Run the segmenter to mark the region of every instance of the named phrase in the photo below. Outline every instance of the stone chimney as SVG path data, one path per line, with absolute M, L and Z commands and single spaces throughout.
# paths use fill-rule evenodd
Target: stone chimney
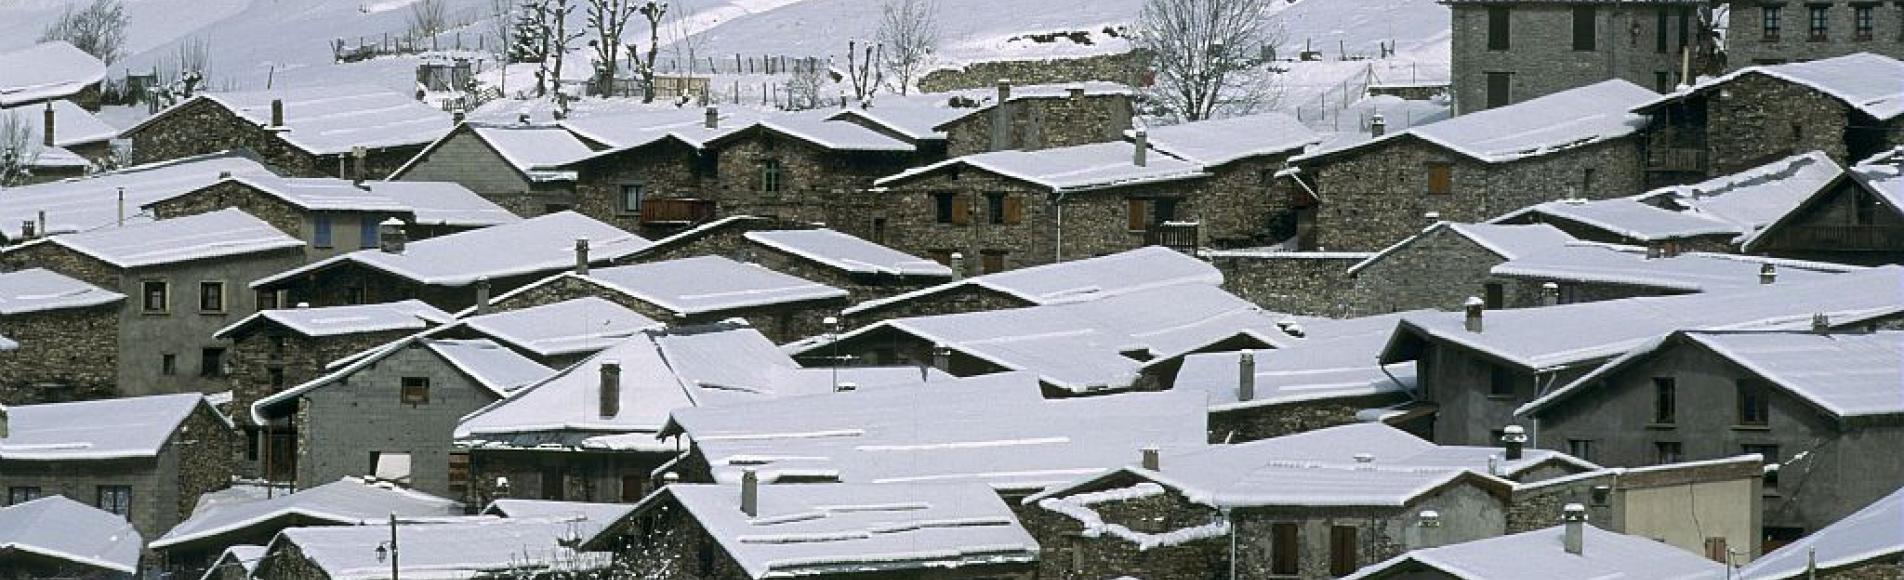
M 1483 332 L 1483 312 L 1485 308 L 1485 303 L 1481 298 L 1471 296 L 1464 302 L 1465 320 L 1465 328 L 1468 332 L 1479 333 Z
M 368 153 L 367 147 L 362 146 L 353 146 L 350 154 L 353 159 L 353 183 L 361 186 L 362 182 L 366 179 L 367 172 L 366 167 L 366 160 Z
M 452 118 L 453 126 L 464 124 L 466 117 L 465 111 L 460 108 L 452 109 Z
M 1761 266 L 1759 273 L 1759 283 L 1768 285 L 1775 283 L 1777 278 L 1777 273 L 1776 266 L 1770 263 L 1766 263 Z
M 998 79 L 997 84 L 997 96 L 990 112 L 990 151 L 1002 151 L 1010 148 L 1010 138 L 1011 132 L 1008 102 L 1011 94 L 1011 85 L 1009 79 Z
M 589 274 L 589 253 L 588 238 L 584 237 L 579 237 L 575 239 L 574 251 L 575 253 L 575 265 L 573 270 L 575 274 L 585 276 Z
M 718 129 L 719 125 L 719 111 L 717 106 L 707 106 L 704 112 L 704 127 L 708 129 Z
M 940 370 L 949 372 L 950 362 L 952 352 L 951 348 L 942 344 L 933 346 L 931 355 L 932 359 L 932 366 Z
M 1441 220 L 1441 214 L 1438 212 L 1431 211 L 1423 213 L 1423 218 L 1425 222 L 1425 227 L 1430 227 L 1440 222 Z
M 1369 127 L 1371 137 L 1376 138 L 1382 137 L 1385 133 L 1386 126 L 1385 119 L 1380 113 L 1376 113 L 1371 117 Z
M 48 101 L 43 113 L 43 145 L 48 148 L 55 147 L 56 137 L 56 114 L 52 102 Z
M 10 413 L 6 406 L 0 404 L 0 440 L 10 436 Z
M 1001 78 L 996 81 L 996 87 L 997 95 L 995 104 L 1001 105 L 1010 99 L 1011 93 L 1011 79 Z
M 45 236 L 50 234 L 46 212 L 45 210 L 40 210 L 36 212 L 37 214 L 37 230 L 39 236 Z
M 621 366 L 617 360 L 610 359 L 602 362 L 599 368 L 599 383 L 598 396 L 600 417 L 605 419 L 614 418 L 619 414 L 621 394 Z
M 1564 505 L 1562 517 L 1564 528 L 1564 546 L 1567 553 L 1575 555 L 1582 555 L 1584 548 L 1584 527 L 1588 517 L 1585 507 L 1577 502 Z
M 757 517 L 759 513 L 759 485 L 757 473 L 752 469 L 743 470 L 741 490 L 741 509 L 748 517 Z
M 271 100 L 270 127 L 277 128 L 284 126 L 284 103 L 280 98 Z
M 476 295 L 475 312 L 478 315 L 486 314 L 490 312 L 491 308 L 491 294 L 492 286 L 490 280 L 487 276 L 481 276 L 475 282 L 475 291 Z
M 1523 428 L 1518 425 L 1509 425 L 1504 427 L 1501 441 L 1505 450 L 1505 459 L 1509 461 L 1517 461 L 1522 459 L 1524 455 L 1524 447 L 1528 439 Z
M 124 227 L 125 217 L 125 193 L 123 187 L 117 187 L 116 210 L 116 226 Z
M 1141 448 L 1141 467 L 1147 470 L 1156 471 L 1160 471 L 1160 449 L 1154 445 Z
M 1824 334 L 1829 333 L 1831 329 L 1831 322 L 1829 316 L 1825 313 L 1820 312 L 1813 315 L 1811 322 L 1811 329 L 1813 333 Z
M 531 118 L 529 113 L 519 113 L 517 120 L 518 125 L 528 126 L 530 123 Z
M 1147 154 L 1148 142 L 1147 129 L 1140 127 L 1135 130 L 1135 136 L 1133 154 L 1133 165 L 1142 167 L 1147 165 Z
M 963 278 L 965 274 L 964 259 L 963 254 L 959 252 L 955 252 L 950 255 L 949 266 L 952 271 L 953 280 L 958 280 Z
M 406 250 L 407 239 L 403 227 L 405 223 L 393 216 L 381 222 L 378 229 L 380 250 L 386 253 L 401 254 Z
M 1544 306 L 1551 306 L 1558 305 L 1559 301 L 1559 285 L 1555 282 L 1550 281 L 1542 284 L 1541 289 L 1541 304 Z
M 1239 383 L 1237 396 L 1239 402 L 1248 402 L 1254 400 L 1255 390 L 1255 375 L 1256 367 L 1253 353 L 1244 350 L 1239 357 Z

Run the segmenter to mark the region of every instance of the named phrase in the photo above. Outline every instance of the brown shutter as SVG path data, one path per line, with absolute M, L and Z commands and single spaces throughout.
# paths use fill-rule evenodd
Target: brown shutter
M 1024 206 L 1022 197 L 1008 194 L 1003 198 L 1004 204 L 1004 224 L 1011 225 L 1020 223 L 1023 217 Z
M 953 225 L 963 226 L 970 224 L 971 212 L 971 197 L 967 194 L 959 193 L 952 196 L 952 210 L 951 221 Z
M 1147 206 L 1148 201 L 1143 199 L 1128 199 L 1128 222 L 1127 229 L 1131 231 L 1143 231 L 1147 230 L 1148 222 L 1146 214 Z
M 1357 568 L 1357 528 L 1349 526 L 1332 526 L 1331 531 L 1331 554 L 1330 573 L 1335 576 L 1344 576 L 1355 572 Z
M 1299 561 L 1298 553 L 1299 549 L 1298 530 L 1296 523 L 1273 523 L 1271 527 L 1272 534 L 1271 573 L 1281 575 L 1293 575 L 1298 573 Z
M 1452 192 L 1452 165 L 1444 163 L 1433 163 L 1428 166 L 1428 175 L 1429 179 L 1428 190 L 1429 194 L 1448 194 Z

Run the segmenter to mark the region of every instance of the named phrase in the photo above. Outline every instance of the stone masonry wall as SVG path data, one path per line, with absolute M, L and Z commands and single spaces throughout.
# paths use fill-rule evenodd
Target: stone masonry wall
M 1681 73 L 1681 47 L 1694 48 L 1694 72 L 1700 71 L 1696 7 L 1685 3 L 1596 4 L 1595 51 L 1573 51 L 1573 8 L 1580 5 L 1557 3 L 1520 3 L 1502 4 L 1465 3 L 1452 5 L 1452 79 L 1458 113 L 1465 114 L 1487 108 L 1487 73 L 1510 73 L 1509 102 L 1514 103 L 1611 79 L 1622 79 L 1648 89 L 1659 90 L 1656 74 L 1666 72 L 1669 83 L 1676 84 Z M 1489 8 L 1508 8 L 1509 50 L 1489 50 Z M 1667 11 L 1665 52 L 1657 49 L 1658 14 Z M 1678 28 L 1682 11 L 1688 19 L 1688 36 L 1681 37 Z
M 233 113 L 210 99 L 200 99 L 168 111 L 163 118 L 127 134 L 132 143 L 132 164 L 143 164 L 229 150 L 246 149 L 254 153 L 281 175 L 297 177 L 352 177 L 354 162 L 346 165 L 346 175 L 339 175 L 337 156 L 314 155 L 291 145 L 273 132 Z M 365 160 L 366 176 L 373 179 L 387 176 L 422 150 L 423 144 L 372 149 Z
M 322 376 L 330 362 L 409 335 L 412 331 L 396 330 L 311 337 L 288 331 L 270 322 L 264 322 L 259 329 L 234 338 L 230 352 L 231 362 L 230 380 L 233 393 L 234 420 L 247 425 L 251 424 L 249 410 L 252 403 L 285 389 L 294 387 Z M 282 382 L 274 386 L 270 371 L 281 368 Z M 283 345 L 281 352 L 275 346 L 280 340 Z
M 18 342 L 20 349 L 0 352 L 0 404 L 13 405 L 54 402 L 59 399 L 95 399 L 115 396 L 119 347 L 118 342 L 119 302 L 100 306 L 19 314 L 0 317 L 0 334 Z M 59 385 L 59 389 L 45 389 L 43 385 Z
M 1879 2 L 1825 2 L 1780 4 L 1780 34 L 1767 38 L 1762 24 L 1761 1 L 1726 0 L 1720 3 L 1729 5 L 1733 24 L 1727 31 L 1727 68 L 1736 69 L 1757 64 L 1814 60 L 1862 52 L 1881 54 L 1896 58 L 1904 58 L 1904 5 Z M 1814 4 L 1827 5 L 1827 35 L 1821 40 L 1811 39 L 1809 32 L 1809 16 L 1805 8 Z M 1872 10 L 1873 31 L 1869 39 L 1861 39 L 1855 35 L 1855 13 L 1852 6 L 1869 6 Z
M 1484 296 L 1484 284 L 1489 278 L 1489 269 L 1506 260 L 1449 228 L 1443 227 L 1432 231 L 1360 270 L 1353 277 L 1351 291 L 1347 293 L 1347 316 L 1363 316 L 1418 309 L 1459 310 L 1468 297 Z
M 425 346 L 412 344 L 338 381 L 304 394 L 300 401 L 297 483 L 300 488 L 314 487 L 347 476 L 361 476 L 371 471 L 373 453 L 406 453 L 411 456 L 411 488 L 441 497 L 454 497 L 449 473 L 452 433 L 460 418 L 494 401 L 499 397 Z M 427 399 L 424 403 L 402 403 L 401 386 L 404 378 L 419 377 L 428 380 Z
M 1402 393 L 1386 395 L 1320 400 L 1268 405 L 1222 411 L 1213 410 L 1209 417 L 1209 441 L 1214 444 L 1246 442 L 1288 435 L 1330 427 L 1360 422 L 1356 416 L 1360 410 L 1389 406 L 1408 401 L 1408 396 Z
M 1041 552 L 1038 577 L 1042 580 L 1096 580 L 1124 576 L 1139 577 L 1149 580 L 1210 580 L 1226 577 L 1229 565 L 1227 535 L 1145 550 L 1128 541 L 1109 534 L 1086 537 L 1082 524 L 1069 516 L 1033 505 L 1020 510 L 1021 522 L 1038 542 Z M 1139 499 L 1093 504 L 1090 508 L 1099 513 L 1105 522 L 1125 525 L 1138 532 L 1156 533 L 1204 525 L 1219 517 L 1216 510 L 1190 502 L 1174 492 Z
M 974 284 L 966 284 L 956 288 L 898 302 L 847 316 L 846 325 L 852 329 L 884 320 L 922 316 L 998 310 L 1032 306 L 1031 302 Z
M 1342 316 L 1347 309 L 1345 302 L 1354 281 L 1347 273 L 1347 269 L 1365 258 L 1367 254 L 1297 252 L 1229 253 L 1210 254 L 1211 262 L 1223 275 L 1225 289 L 1268 310 L 1290 314 L 1326 316 Z
M 587 163 L 580 167 L 580 176 L 575 185 L 575 211 L 625 230 L 653 236 L 664 232 L 643 230 L 638 208 L 623 207 L 621 186 L 639 184 L 645 187 L 644 195 L 650 199 L 677 198 L 708 198 L 711 179 L 704 179 L 697 167 L 701 163 L 699 155 L 694 149 L 671 139 L 656 144 L 635 149 Z M 717 199 L 717 211 L 722 215 L 737 213 L 720 206 Z
M 1848 108 L 1838 101 L 1809 88 L 1760 74 L 1747 74 L 1728 83 L 1723 90 L 1732 96 L 1728 99 L 1718 95 L 1704 99 L 1707 109 L 1706 142 L 1709 158 L 1708 175 L 1728 175 L 1791 155 L 1814 150 L 1824 152 L 1842 166 L 1859 160 L 1849 158 L 1845 136 L 1850 119 Z M 1800 6 L 1794 5 L 1786 9 L 1796 11 Z
M 918 81 L 920 92 L 944 92 L 965 89 L 983 89 L 993 87 L 999 79 L 1007 79 L 1019 84 L 1056 84 L 1087 81 L 1116 82 L 1136 86 L 1144 83 L 1146 72 L 1146 58 L 1139 53 L 1128 52 L 1080 58 L 1010 61 L 997 61 L 973 63 L 954 69 L 940 69 L 927 72 Z
M 1121 94 L 1080 96 L 1015 98 L 1007 101 L 1000 110 L 999 105 L 977 110 L 944 125 L 948 157 L 955 157 L 1002 149 L 1034 150 L 1122 140 L 1124 131 L 1130 129 L 1133 108 L 1129 97 Z M 1006 125 L 1003 148 L 994 147 L 992 130 L 1002 115 Z

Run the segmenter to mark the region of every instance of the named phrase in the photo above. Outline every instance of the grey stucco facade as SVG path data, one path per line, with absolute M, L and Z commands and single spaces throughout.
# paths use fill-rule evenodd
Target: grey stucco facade
M 411 488 L 438 496 L 462 498 L 465 482 L 451 482 L 452 433 L 461 417 L 496 400 L 498 396 L 423 344 L 416 341 L 332 383 L 301 395 L 294 420 L 297 430 L 297 482 L 300 487 L 314 487 L 348 476 L 364 476 L 372 470 L 376 453 L 407 453 L 411 462 Z M 401 389 L 406 379 L 427 379 L 427 399 L 421 403 L 404 402 Z
M 497 150 L 466 125 L 459 126 L 439 142 L 421 152 L 401 169 L 390 176 L 392 180 L 446 182 L 457 183 L 520 216 L 533 216 L 551 213 L 552 208 L 568 208 L 577 205 L 573 180 L 548 180 L 532 179 L 517 169 Z

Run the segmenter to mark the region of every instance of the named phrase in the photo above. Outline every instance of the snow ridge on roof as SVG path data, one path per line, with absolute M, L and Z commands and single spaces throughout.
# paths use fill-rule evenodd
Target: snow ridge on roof
M 65 97 L 79 92 L 88 85 L 104 81 L 106 65 L 97 58 L 63 41 L 44 42 L 25 49 L 0 54 L 0 62 L 8 63 L 6 67 L 0 68 L 0 106 L 13 106 L 17 104 Z
M 492 341 L 485 339 L 435 339 L 423 341 L 423 345 L 435 352 L 484 387 L 499 395 L 503 395 L 519 387 L 539 381 L 553 375 L 554 371 Z
M 398 302 L 313 308 L 272 309 L 260 311 L 215 332 L 213 338 L 227 338 L 240 329 L 260 321 L 271 321 L 303 335 L 313 337 L 395 330 L 419 330 L 449 321 L 451 315 L 419 300 L 411 299 Z
M 1442 221 L 1431 225 L 1416 234 L 1387 247 L 1350 267 L 1347 272 L 1354 275 L 1435 232 L 1445 229 L 1470 240 L 1505 260 L 1511 260 L 1521 256 L 1560 247 L 1577 240 L 1559 229 L 1547 224 L 1518 225 L 1485 223 L 1479 224 L 1470 224 Z
M 955 165 L 965 165 L 1057 191 L 1082 191 L 1206 177 L 1210 176 L 1201 165 L 1161 154 L 1148 156 L 1145 165 L 1134 164 L 1134 144 L 1118 141 L 1029 151 L 1015 150 L 985 152 L 949 159 L 877 179 L 874 185 L 884 187 Z
M 143 539 L 135 528 L 123 517 L 56 495 L 17 504 L 0 509 L 0 551 L 18 551 L 129 575 L 135 573 L 141 556 Z
M 53 310 L 88 307 L 114 303 L 125 299 L 123 294 L 103 289 L 43 268 L 32 268 L 14 272 L 0 273 L 0 315 L 16 315 Z
M 1699 253 L 1689 253 L 1659 258 L 1648 258 L 1644 248 L 1588 243 L 1575 243 L 1510 260 L 1492 267 L 1489 274 L 1511 278 L 1640 286 L 1680 292 L 1701 292 L 1719 289 L 1748 287 L 1761 284 L 1760 275 L 1763 263 L 1748 259 L 1731 258 Z M 1784 262 L 1777 273 L 1780 282 L 1815 280 L 1841 270 L 1815 270 L 1799 267 L 1791 262 Z
M 748 240 L 834 268 L 859 274 L 882 274 L 906 276 L 951 277 L 952 272 L 949 267 L 853 236 L 829 229 L 798 230 L 750 231 L 742 235 Z
M 1671 202 L 1687 208 L 1685 213 L 1720 220 L 1731 224 L 1744 236 L 1734 241 L 1748 244 L 1768 226 L 1795 209 L 1844 174 L 1844 169 L 1822 152 L 1813 151 L 1778 160 L 1733 174 L 1718 177 L 1694 184 L 1664 187 L 1642 194 L 1639 198 L 1669 196 Z
M 217 153 L 149 164 L 84 177 L 6 189 L 5 195 L 0 195 L 0 233 L 17 241 L 21 236 L 21 223 L 28 221 L 37 221 L 43 211 L 46 222 L 44 233 L 62 233 L 112 227 L 120 217 L 118 195 L 122 190 L 125 196 L 125 218 L 128 223 L 150 221 L 150 215 L 138 213 L 137 208 L 215 183 L 225 173 L 236 175 L 270 175 L 269 170 L 252 158 L 232 153 Z
M 570 210 L 495 226 L 409 242 L 401 254 L 370 249 L 344 254 L 252 282 L 251 287 L 260 288 L 345 263 L 353 263 L 426 285 L 441 286 L 467 286 L 483 276 L 494 279 L 547 272 L 573 266 L 575 260 L 574 243 L 577 238 L 588 238 L 590 261 L 606 261 L 632 253 L 651 244 L 644 239 Z
M 369 181 L 357 182 L 333 178 L 288 178 L 271 175 L 233 176 L 229 181 L 240 183 L 308 211 L 340 211 L 410 213 L 411 223 L 468 227 L 482 227 L 517 221 L 521 218 L 459 184 L 451 182 L 398 181 Z
M 1549 218 L 1574 222 L 1613 233 L 1627 239 L 1644 242 L 1710 235 L 1736 235 L 1743 232 L 1740 225 L 1704 213 L 1674 211 L 1643 202 L 1634 197 L 1597 200 L 1575 199 L 1545 202 L 1514 211 L 1490 221 L 1489 223 L 1507 223 L 1534 214 L 1544 215 Z
M 505 160 L 520 171 L 533 175 L 538 171 L 570 164 L 591 155 L 594 151 L 568 131 L 560 127 L 540 126 L 532 127 L 472 125 L 473 132 L 497 151 Z
M 1763 556 L 1740 569 L 1735 577 L 1748 580 L 1781 580 L 1804 577 L 1811 555 L 1815 549 L 1818 570 L 1823 571 L 1856 564 L 1904 551 L 1904 488 L 1876 501 L 1845 518 Z
M 206 402 L 202 394 L 192 393 L 60 403 L 8 406 L 9 428 L 7 436 L 0 438 L 0 459 L 29 461 L 96 460 L 155 457 L 188 416 Z
M 1817 60 L 1771 65 L 1750 66 L 1655 99 L 1635 107 L 1639 109 L 1650 108 L 1720 86 L 1744 75 L 1762 74 L 1811 88 L 1830 96 L 1882 122 L 1904 114 L 1904 85 L 1895 81 L 1904 77 L 1904 61 L 1868 52 L 1859 52 L 1847 55 Z
M 1605 531 L 1591 524 L 1583 526 L 1585 549 L 1578 555 L 1566 552 L 1563 541 L 1564 525 L 1456 544 L 1410 551 L 1394 558 L 1362 569 L 1344 580 L 1371 578 L 1411 561 L 1465 580 L 1507 580 L 1527 578 L 1592 578 L 1600 580 L 1700 580 L 1725 576 L 1726 566 L 1670 545 L 1647 538 Z
M 1094 299 L 1147 289 L 1182 284 L 1220 285 L 1223 281 L 1222 273 L 1208 263 L 1167 248 L 1148 246 L 1110 255 L 1024 268 L 963 279 L 882 299 L 865 301 L 846 309 L 843 314 L 851 315 L 971 285 L 1004 293 L 1034 304 L 1043 304 Z
M 33 243 L 54 243 L 120 268 L 135 268 L 304 247 L 304 242 L 289 236 L 267 223 L 236 208 L 228 208 L 218 211 L 86 232 L 58 235 Z
M 151 549 L 162 550 L 260 526 L 273 526 L 293 523 L 289 518 L 299 518 L 298 525 L 311 526 L 311 519 L 323 523 L 314 525 L 363 525 L 380 523 L 393 514 L 404 517 L 438 517 L 462 514 L 462 505 L 454 501 L 385 484 L 372 484 L 359 479 L 348 477 L 335 482 L 254 501 L 216 505 L 199 511 L 151 543 Z

